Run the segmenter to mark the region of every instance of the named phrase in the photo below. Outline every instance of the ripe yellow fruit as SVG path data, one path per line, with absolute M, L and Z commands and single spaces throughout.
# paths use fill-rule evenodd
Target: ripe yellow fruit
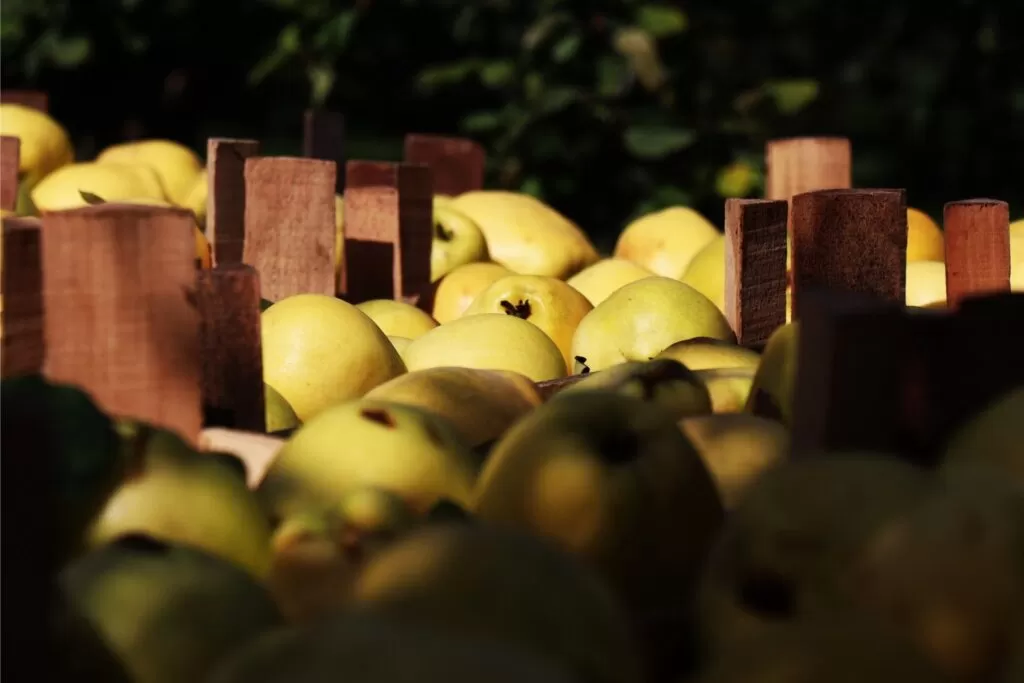
M 944 261 L 944 235 L 938 224 L 922 211 L 914 208 L 907 208 L 908 229 L 906 258 L 908 262 L 919 261 Z
M 621 258 L 606 258 L 586 268 L 570 278 L 567 283 L 582 294 L 595 306 L 601 303 L 609 296 L 620 288 L 637 280 L 652 276 L 652 272 L 642 266 Z
M 107 202 L 116 202 L 128 200 L 148 200 L 157 206 L 167 202 L 153 171 L 145 167 L 122 164 L 99 164 L 92 161 L 66 165 L 48 175 L 34 187 L 31 193 L 32 201 L 40 211 L 53 211 L 83 207 L 91 204 L 87 196 L 94 195 Z
M 658 275 L 677 279 L 683 276 L 692 258 L 709 242 L 722 235 L 713 224 L 692 208 L 678 206 L 668 208 L 640 217 L 628 225 L 621 234 L 615 247 L 614 256 L 626 259 L 644 267 Z
M 31 185 L 36 183 L 51 172 L 74 161 L 74 151 L 69 137 L 65 129 L 49 115 L 33 108 L 17 104 L 4 103 L 0 105 L 0 135 L 16 137 L 20 140 L 19 163 L 19 173 Z
M 471 263 L 455 268 L 436 283 L 432 309 L 433 318 L 443 325 L 461 317 L 470 306 L 477 296 L 481 292 L 494 282 L 514 272 L 496 263 L 482 262 L 480 263 Z
M 112 163 L 143 165 L 152 168 L 159 178 L 168 199 L 179 205 L 185 204 L 203 168 L 201 160 L 192 150 L 181 144 L 170 140 L 150 139 L 116 144 L 105 149 L 96 157 L 96 162 L 101 164 Z
M 360 303 L 356 307 L 365 314 L 389 337 L 402 337 L 413 340 L 439 325 L 430 315 L 410 304 L 390 299 L 379 299 Z

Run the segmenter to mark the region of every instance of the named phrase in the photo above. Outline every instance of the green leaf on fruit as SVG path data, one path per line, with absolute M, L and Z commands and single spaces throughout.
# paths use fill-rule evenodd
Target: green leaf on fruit
M 663 125 L 632 125 L 624 132 L 624 142 L 627 150 L 636 158 L 651 160 L 664 158 L 693 144 L 696 137 L 695 132 L 689 129 L 675 127 Z
M 682 10 L 666 5 L 651 4 L 642 6 L 637 13 L 636 18 L 637 25 L 644 29 L 656 38 L 663 38 L 684 32 L 688 27 L 688 17 Z
M 97 194 L 82 190 L 79 190 L 79 193 L 82 199 L 89 205 L 96 205 L 106 203 L 104 199 L 97 195 Z
M 813 102 L 818 96 L 820 87 L 818 81 L 811 79 L 794 79 L 782 81 L 772 81 L 765 83 L 764 88 L 767 93 L 774 101 L 776 106 L 781 113 L 789 115 L 797 113 Z

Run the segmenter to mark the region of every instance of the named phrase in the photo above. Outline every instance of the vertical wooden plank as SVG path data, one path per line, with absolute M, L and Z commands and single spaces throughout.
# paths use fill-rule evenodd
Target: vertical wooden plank
M 335 164 L 329 161 L 286 157 L 252 157 L 245 161 L 245 225 L 244 262 L 254 267 L 260 273 L 261 297 L 273 301 L 304 293 L 335 294 L 334 260 L 335 224 Z
M 49 108 L 49 102 L 47 93 L 41 91 L 12 89 L 0 90 L 0 103 L 9 104 L 17 104 L 35 109 L 48 114 Z
M 484 180 L 485 154 L 483 147 L 474 141 L 465 138 L 415 134 L 409 134 L 405 137 L 404 148 L 404 159 L 406 163 L 427 165 L 432 172 L 434 194 L 454 196 L 467 192 L 482 189 Z
M 13 136 L 0 136 L 0 209 L 10 211 L 16 211 L 19 186 L 20 147 L 20 139 Z
M 324 110 L 308 110 L 304 113 L 303 124 L 303 156 L 336 163 L 335 193 L 343 194 L 346 180 L 344 170 L 346 161 L 345 150 L 345 120 L 343 115 L 337 112 Z
M 766 163 L 767 171 L 765 195 L 767 199 L 791 200 L 794 195 L 825 189 L 847 189 L 852 187 L 852 151 L 849 139 L 838 137 L 796 137 L 769 141 L 766 146 Z
M 42 372 L 45 350 L 45 342 L 43 326 L 43 302 L 40 221 L 34 218 L 4 218 L 3 222 L 2 281 L 2 334 L 2 354 L 0 360 L 3 378 Z
M 206 234 L 213 250 L 213 264 L 242 264 L 245 224 L 245 182 L 244 171 L 246 159 L 257 156 L 260 150 L 260 144 L 257 140 L 217 138 L 209 138 L 207 145 L 207 172 L 208 188 Z
M 433 189 L 429 168 L 420 165 L 351 161 L 347 165 L 347 180 L 345 194 L 345 266 L 343 274 L 343 290 L 350 301 L 357 302 L 380 298 L 413 300 L 430 285 L 430 260 L 433 226 L 432 203 Z
M 258 432 L 265 432 L 265 411 L 260 328 L 260 290 L 258 273 L 250 265 L 232 264 L 199 271 L 197 277 L 197 302 L 200 318 L 199 334 L 201 350 L 204 427 L 219 426 Z
M 742 346 L 756 346 L 765 343 L 772 332 L 786 322 L 786 295 L 787 203 L 781 200 L 727 199 L 725 206 L 726 272 L 724 298 L 727 318 Z
M 950 308 L 957 308 L 966 297 L 1009 290 L 1010 266 L 1009 221 L 1009 208 L 1006 202 L 989 199 L 973 199 L 947 203 L 944 208 L 944 225 L 947 303 Z
M 801 310 L 801 292 L 810 289 L 824 289 L 865 294 L 902 306 L 905 298 L 907 223 L 905 191 L 901 189 L 861 189 L 855 190 L 820 190 L 794 196 L 791 205 L 792 236 L 793 318 L 803 318 Z
M 42 220 L 42 252 L 44 327 L 47 344 L 45 372 L 54 381 L 77 385 L 92 395 L 102 409 L 114 415 L 137 418 L 174 431 L 191 443 L 196 443 L 201 426 L 200 369 L 197 313 L 195 303 L 195 268 L 194 215 L 185 209 L 111 203 L 45 214 Z

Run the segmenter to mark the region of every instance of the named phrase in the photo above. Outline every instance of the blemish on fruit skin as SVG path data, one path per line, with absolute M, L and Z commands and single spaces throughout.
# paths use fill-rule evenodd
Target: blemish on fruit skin
M 585 375 L 590 373 L 591 369 L 587 365 L 587 358 L 583 356 L 578 355 L 574 356 L 574 360 L 582 367 L 577 374 Z
M 532 313 L 530 305 L 528 301 L 520 300 L 517 304 L 513 304 L 507 300 L 503 300 L 499 303 L 507 315 L 511 315 L 523 319 L 528 319 Z
M 390 429 L 394 429 L 397 425 L 391 414 L 386 410 L 378 408 L 362 408 L 359 414 L 366 419 L 377 423 Z

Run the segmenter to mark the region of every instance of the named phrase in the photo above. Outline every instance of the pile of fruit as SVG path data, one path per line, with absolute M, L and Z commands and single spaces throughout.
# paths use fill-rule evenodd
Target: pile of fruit
M 1024 385 L 1005 393 L 955 428 L 928 469 L 895 452 L 794 452 L 791 443 L 800 326 L 789 315 L 761 350 L 741 346 L 726 316 L 726 239 L 715 224 L 688 207 L 670 207 L 626 225 L 611 256 L 601 256 L 578 226 L 539 200 L 519 193 L 481 189 L 434 197 L 429 291 L 412 303 L 388 298 L 354 302 L 321 293 L 299 293 L 262 304 L 260 331 L 267 435 L 212 428 L 196 436 L 104 409 L 87 390 L 31 374 L 2 379 L 5 475 L 13 477 L 12 463 L 45 460 L 46 537 L 16 552 L 40 558 L 53 606 L 47 637 L 58 678 L 119 683 L 375 683 L 491 681 L 498 683 L 1021 683 L 1024 679 Z M 116 145 L 81 163 L 59 123 L 24 105 L 2 104 L 0 134 L 20 138 L 19 194 L 12 216 L 43 214 L 104 203 L 188 207 L 195 215 L 196 266 L 210 270 L 215 255 L 204 233 L 210 183 L 200 157 L 178 143 L 154 139 Z M 931 217 L 907 209 L 906 306 L 945 308 L 944 234 Z M 1024 290 L 1024 220 L 1010 225 L 1011 289 Z M 335 271 L 339 284 L 345 260 L 345 197 L 335 197 Z

